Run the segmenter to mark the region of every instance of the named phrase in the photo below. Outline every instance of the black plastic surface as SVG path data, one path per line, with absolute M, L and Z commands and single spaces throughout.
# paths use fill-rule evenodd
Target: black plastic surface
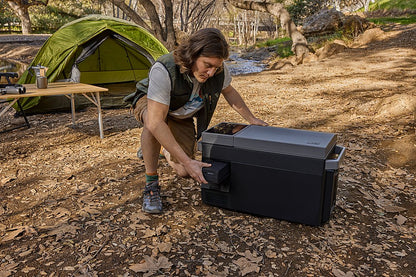
M 204 177 L 209 183 L 218 184 L 219 184 L 230 175 L 230 168 L 228 163 L 227 163 L 216 161 L 213 162 L 209 162 L 211 163 L 211 167 L 203 167 L 202 170 Z
M 274 143 L 267 130 L 265 134 L 257 134 L 252 130 L 245 134 L 252 126 L 250 125 L 233 134 L 212 133 L 209 142 L 201 140 L 202 160 L 210 163 L 218 161 L 229 165 L 229 177 L 218 183 L 216 177 L 209 183 L 201 186 L 202 199 L 204 203 L 228 209 L 310 225 L 320 225 L 328 220 L 335 205 L 338 177 L 338 168 L 331 170 L 326 169 L 326 162 L 339 147 L 335 145 L 336 136 L 331 134 L 316 134 L 318 139 L 322 139 L 322 143 L 304 138 L 296 138 L 291 141 L 288 136 L 280 137 L 280 143 Z M 281 141 L 287 141 L 293 144 L 300 140 L 311 141 L 311 146 L 306 145 L 309 154 L 303 155 L 297 151 L 304 148 L 294 145 L 287 151 Z M 242 144 L 236 142 L 237 137 L 242 137 L 247 141 Z M 315 154 L 311 149 L 317 146 L 320 149 Z M 296 130 L 293 134 L 301 135 L 306 133 Z M 250 141 L 251 137 L 259 135 L 260 139 L 254 138 L 254 142 Z M 216 135 L 223 136 L 220 140 L 215 139 Z M 309 139 L 316 135 L 309 134 Z M 265 151 L 271 147 L 272 151 Z

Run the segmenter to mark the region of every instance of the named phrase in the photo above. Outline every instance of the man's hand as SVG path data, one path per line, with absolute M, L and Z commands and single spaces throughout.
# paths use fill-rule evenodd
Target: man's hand
M 190 176 L 197 182 L 206 184 L 207 182 L 204 177 L 202 172 L 202 168 L 205 167 L 210 167 L 211 165 L 212 164 L 202 162 L 195 160 L 191 159 L 190 161 L 185 164 L 184 165 L 185 168 L 189 175 Z
M 260 119 L 256 118 L 255 118 L 251 120 L 250 121 L 249 123 L 253 125 L 268 126 L 269 126 L 269 124 Z

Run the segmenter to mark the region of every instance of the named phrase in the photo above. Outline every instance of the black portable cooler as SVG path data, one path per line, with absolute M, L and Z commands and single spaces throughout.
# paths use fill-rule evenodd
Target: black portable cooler
M 203 132 L 199 147 L 202 152 L 202 161 L 212 163 L 212 167 L 204 168 L 203 172 L 206 179 L 209 183 L 201 185 L 202 199 L 204 203 L 228 209 L 310 225 L 319 225 L 327 221 L 335 205 L 339 165 L 345 153 L 345 148 L 336 145 L 336 134 L 284 128 L 249 125 L 223 122 Z

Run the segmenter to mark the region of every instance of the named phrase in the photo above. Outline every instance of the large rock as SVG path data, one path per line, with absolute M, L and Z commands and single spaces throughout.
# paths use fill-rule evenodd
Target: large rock
M 319 60 L 329 57 L 336 54 L 344 52 L 348 47 L 342 40 L 336 40 L 331 43 L 326 44 L 325 46 L 321 48 L 316 50 L 316 53 L 315 53 Z
M 334 9 L 325 9 L 305 19 L 301 31 L 306 36 L 315 36 L 333 33 L 342 27 L 345 17 L 343 13 Z
M 353 45 L 352 43 L 352 47 L 358 47 L 369 44 L 369 43 L 382 40 L 386 38 L 386 35 L 384 31 L 379 28 L 374 28 L 367 30 L 361 34 L 355 39 Z

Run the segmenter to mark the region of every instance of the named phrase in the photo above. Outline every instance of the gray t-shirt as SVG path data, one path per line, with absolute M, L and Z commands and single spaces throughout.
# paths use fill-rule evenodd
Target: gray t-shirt
M 162 104 L 169 105 L 170 101 L 171 83 L 168 71 L 166 69 L 160 62 L 156 62 L 152 67 L 149 73 L 149 85 L 148 89 L 147 98 Z M 189 100 L 184 106 L 174 111 L 170 111 L 169 114 L 170 115 L 177 118 L 188 118 L 192 116 L 199 110 L 203 107 L 203 103 L 201 97 L 199 96 L 200 92 L 201 85 L 194 77 L 190 77 L 193 83 L 193 90 Z M 224 64 L 224 79 L 223 90 L 230 85 L 232 78 L 226 65 Z

